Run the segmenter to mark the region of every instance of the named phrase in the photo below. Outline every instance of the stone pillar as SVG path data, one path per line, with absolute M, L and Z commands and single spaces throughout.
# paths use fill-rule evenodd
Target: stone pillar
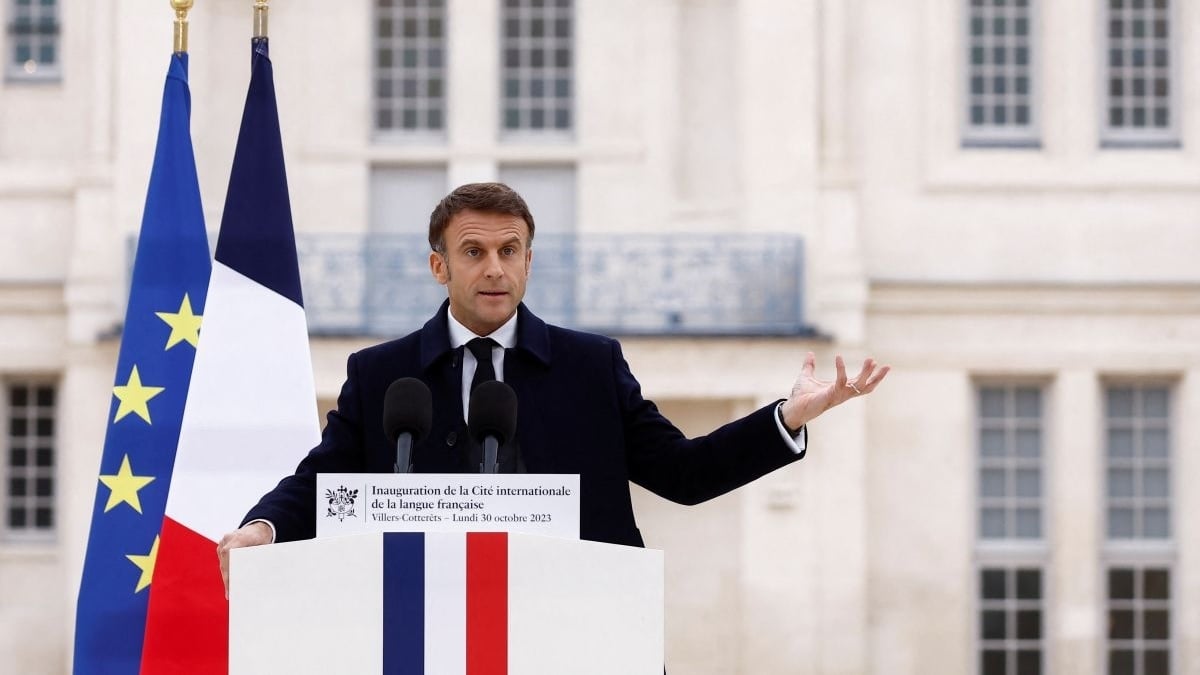
M 1048 667 L 1049 671 L 1071 675 L 1085 675 L 1104 671 L 1104 665 L 1098 661 L 1100 643 L 1105 639 L 1102 621 L 1105 593 L 1104 579 L 1098 560 L 1104 519 L 1100 506 L 1103 502 L 1103 440 L 1100 434 L 1102 406 L 1096 372 L 1083 368 L 1060 371 L 1052 389 L 1049 408 L 1053 413 L 1047 447 L 1054 451 L 1048 456 L 1046 494 L 1052 497 L 1046 504 L 1047 535 L 1052 547 L 1047 573 L 1046 628 Z

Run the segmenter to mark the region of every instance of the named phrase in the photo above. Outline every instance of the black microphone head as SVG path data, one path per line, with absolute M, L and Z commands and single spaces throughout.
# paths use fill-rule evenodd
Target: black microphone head
M 511 439 L 515 432 L 517 421 L 517 397 L 512 388 L 497 379 L 481 383 L 471 392 L 469 404 L 468 423 L 469 433 L 476 442 L 482 443 L 486 436 L 495 436 L 501 444 Z
M 421 381 L 415 378 L 408 377 L 395 380 L 388 388 L 384 397 L 383 412 L 383 427 L 389 441 L 394 445 L 401 433 L 407 432 L 412 434 L 414 444 L 429 433 L 432 423 L 432 397 L 429 388 Z

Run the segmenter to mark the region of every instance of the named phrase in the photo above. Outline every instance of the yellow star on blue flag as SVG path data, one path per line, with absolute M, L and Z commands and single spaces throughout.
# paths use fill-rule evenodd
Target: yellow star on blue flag
M 171 328 L 171 330 L 165 349 L 168 350 L 180 343 L 185 341 L 194 348 L 198 346 L 202 316 L 194 314 L 188 294 L 185 293 L 178 311 L 174 313 L 166 312 L 156 312 L 155 314 Z
M 120 402 L 113 421 L 114 423 L 118 422 L 129 414 L 134 413 L 147 423 L 151 423 L 148 401 L 161 393 L 166 388 L 160 387 L 143 385 L 136 365 L 134 365 L 126 384 L 113 386 L 113 392 Z
M 137 583 L 134 592 L 139 593 L 151 584 L 159 547 L 159 537 L 156 536 L 149 554 L 143 555 L 127 554 L 126 558 L 136 566 L 140 571 Z
M 126 454 L 117 473 L 113 475 L 100 475 L 98 480 L 110 489 L 110 493 L 104 509 L 105 514 L 121 503 L 129 504 L 137 513 L 143 513 L 138 493 L 143 488 L 155 479 L 151 476 L 138 476 L 133 474 L 128 454 Z

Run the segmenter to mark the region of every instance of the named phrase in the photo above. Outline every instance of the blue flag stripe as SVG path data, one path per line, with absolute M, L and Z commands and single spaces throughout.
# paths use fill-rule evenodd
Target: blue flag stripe
M 421 533 L 385 533 L 383 543 L 384 594 L 383 635 L 383 672 L 387 675 L 422 675 L 424 671 L 425 559 L 425 535 Z
M 142 402 L 149 424 L 136 408 L 115 422 L 120 402 L 114 397 L 107 413 L 107 428 L 77 608 L 74 673 L 134 674 L 139 672 L 149 590 L 149 575 L 130 556 L 150 556 L 161 527 L 194 357 L 194 347 L 187 340 L 166 348 L 173 328 L 156 313 L 180 314 L 185 294 L 195 315 L 202 315 L 211 267 L 189 127 L 190 111 L 186 54 L 173 55 L 165 82 L 157 145 L 149 183 L 115 377 L 115 386 L 128 386 L 135 366 L 143 387 L 161 387 L 163 391 L 149 399 L 145 393 L 132 397 Z
M 253 40 L 252 74 L 235 153 L 215 257 L 221 263 L 302 306 L 303 302 L 282 146 L 271 64 L 265 37 Z

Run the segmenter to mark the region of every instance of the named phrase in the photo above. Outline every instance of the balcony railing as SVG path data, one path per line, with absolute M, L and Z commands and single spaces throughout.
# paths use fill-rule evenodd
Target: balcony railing
M 535 238 L 533 270 L 524 301 L 533 311 L 550 323 L 613 335 L 798 335 L 811 333 L 803 318 L 803 241 L 795 236 L 722 234 L 595 234 L 561 235 L 545 233 Z M 428 264 L 429 249 L 423 235 L 301 234 L 297 238 L 307 317 L 312 335 L 398 336 L 420 327 L 446 297 L 446 290 L 432 279 Z

